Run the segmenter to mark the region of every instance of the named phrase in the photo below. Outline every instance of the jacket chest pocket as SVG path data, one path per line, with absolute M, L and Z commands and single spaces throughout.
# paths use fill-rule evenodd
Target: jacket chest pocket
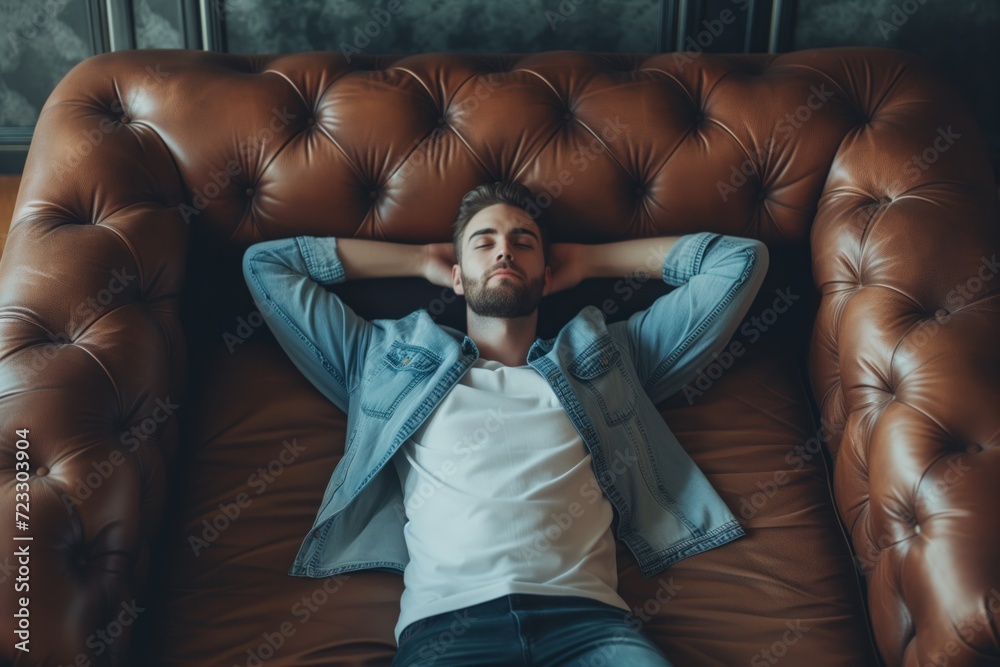
M 378 360 L 362 386 L 360 401 L 360 408 L 367 415 L 381 419 L 389 419 L 398 406 L 417 384 L 438 368 L 442 360 L 438 355 L 422 347 L 394 342 L 390 349 Z
M 591 352 L 574 361 L 568 368 L 570 374 L 579 379 L 581 384 L 593 397 L 599 405 L 606 422 L 609 426 L 615 426 L 631 418 L 636 413 L 637 395 L 636 388 L 629 376 L 625 361 L 619 348 L 612 340 L 608 339 Z

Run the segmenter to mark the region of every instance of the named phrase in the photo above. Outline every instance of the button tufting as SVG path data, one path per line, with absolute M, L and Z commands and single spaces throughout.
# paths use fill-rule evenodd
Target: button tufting
M 565 112 L 567 113 L 564 113 L 563 117 L 565 120 L 569 120 L 572 118 L 572 114 L 569 112 Z
M 308 125 L 312 125 L 316 122 L 314 117 L 310 117 L 307 119 L 307 123 Z
M 119 118 L 121 123 L 126 124 L 130 122 L 130 118 L 128 116 L 124 115 Z
M 445 124 L 445 118 L 443 117 L 439 117 L 437 120 L 437 124 L 440 126 Z
M 637 186 L 635 189 L 635 195 L 640 196 L 644 194 L 644 188 L 641 186 Z
M 372 199 L 376 199 L 378 196 L 378 191 L 376 190 L 372 190 L 370 193 L 370 198 Z
M 947 319 L 949 315 L 949 310 L 941 308 L 935 312 L 935 316 L 938 320 L 942 320 Z
M 757 197 L 758 201 L 763 201 L 767 198 L 767 194 L 765 191 L 761 190 L 757 192 Z
M 48 470 L 45 466 L 41 466 L 37 469 L 36 474 L 39 476 L 43 476 L 47 475 L 49 471 Z
M 246 196 L 252 196 L 254 193 L 254 188 L 252 187 L 248 187 L 245 191 Z
M 983 446 L 977 443 L 971 443 L 966 448 L 966 452 L 971 453 L 977 453 L 983 450 Z

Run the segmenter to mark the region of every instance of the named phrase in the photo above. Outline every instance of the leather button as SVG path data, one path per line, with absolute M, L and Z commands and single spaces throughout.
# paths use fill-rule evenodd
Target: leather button
M 758 192 L 757 197 L 758 200 L 761 201 L 765 200 L 767 197 L 767 193 L 762 190 Z
M 572 119 L 572 114 L 569 112 L 565 112 L 567 113 L 564 113 L 563 117 L 565 120 L 569 120 Z
M 312 125 L 316 122 L 314 117 L 311 117 L 307 119 L 307 123 L 308 125 Z
M 644 188 L 640 186 L 639 186 L 635 188 L 635 193 L 638 197 L 644 194 Z
M 40 466 L 36 471 L 36 475 L 40 476 L 44 476 L 48 474 L 48 470 L 49 469 L 44 466 Z
M 247 187 L 245 191 L 246 196 L 252 196 L 254 193 L 254 188 L 250 187 Z
M 126 124 L 130 122 L 130 118 L 127 116 L 123 115 L 119 119 L 121 123 Z
M 372 190 L 370 193 L 370 198 L 374 200 L 375 199 L 378 197 L 378 191 L 376 190 Z
M 445 124 L 445 120 L 444 117 L 440 117 L 437 119 L 437 123 L 439 126 Z

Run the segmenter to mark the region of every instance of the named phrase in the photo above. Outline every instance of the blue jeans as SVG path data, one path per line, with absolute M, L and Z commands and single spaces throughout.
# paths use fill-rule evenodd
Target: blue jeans
M 631 667 L 672 667 L 659 648 L 636 627 L 637 623 L 628 611 L 585 597 L 524 594 L 511 594 L 482 603 L 417 620 L 404 628 L 391 667 L 460 667 L 483 666 L 605 667 L 613 665 L 627 665 Z

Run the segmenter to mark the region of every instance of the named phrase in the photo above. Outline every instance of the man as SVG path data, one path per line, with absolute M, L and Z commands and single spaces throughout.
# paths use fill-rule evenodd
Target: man
M 393 665 L 671 665 L 644 633 L 626 602 L 617 594 L 616 536 L 629 546 L 647 579 L 676 561 L 742 537 L 739 522 L 677 442 L 654 406 L 681 388 L 728 343 L 758 290 L 768 267 L 767 247 L 759 241 L 707 232 L 602 244 L 550 243 L 545 217 L 531 217 L 531 192 L 521 184 L 492 183 L 476 187 L 460 202 L 452 243 L 413 245 L 348 238 L 302 236 L 254 244 L 244 256 L 244 273 L 257 304 L 282 347 L 313 384 L 348 415 L 348 442 L 290 574 L 315 577 L 368 568 L 402 572 L 404 580 Z M 466 298 L 467 333 L 434 322 L 424 308 L 398 320 L 363 320 L 324 287 L 349 279 L 419 275 Z M 609 325 L 602 310 L 588 305 L 551 339 L 536 339 L 537 308 L 543 296 L 577 285 L 583 278 L 632 276 L 642 269 L 677 287 L 646 309 Z

